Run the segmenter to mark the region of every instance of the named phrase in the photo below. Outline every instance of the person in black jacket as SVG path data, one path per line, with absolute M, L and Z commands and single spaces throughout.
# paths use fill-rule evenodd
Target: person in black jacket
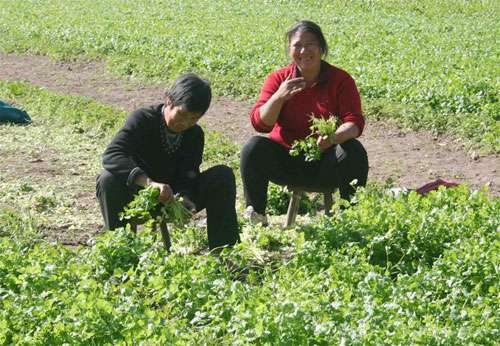
M 223 165 L 215 166 L 203 172 L 199 169 L 202 159 L 204 144 L 204 134 L 197 122 L 208 109 L 211 99 L 211 88 L 209 82 L 191 73 L 187 73 L 178 77 L 165 95 L 165 103 L 138 109 L 131 114 L 103 153 L 103 169 L 97 179 L 96 192 L 104 219 L 106 230 L 124 226 L 124 222 L 120 220 L 119 214 L 132 199 L 138 190 L 147 186 L 157 187 L 160 191 L 159 202 L 168 203 L 177 192 L 182 196 L 186 206 L 194 212 L 206 208 L 209 249 L 235 244 L 240 239 L 235 208 L 236 190 L 235 179 L 232 169 Z

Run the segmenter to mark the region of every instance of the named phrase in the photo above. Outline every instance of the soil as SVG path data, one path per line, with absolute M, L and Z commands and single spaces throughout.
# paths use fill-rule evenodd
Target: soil
M 475 152 L 465 150 L 458 140 L 445 135 L 438 135 L 425 131 L 412 131 L 399 128 L 390 123 L 368 119 L 364 133 L 360 138 L 367 150 L 370 162 L 369 180 L 384 182 L 388 179 L 393 180 L 396 187 L 416 188 L 428 182 L 439 178 L 460 183 L 465 183 L 474 188 L 480 188 L 487 184 L 491 193 L 496 196 L 500 195 L 500 182 L 497 172 L 500 166 L 498 154 L 480 155 Z M 132 78 L 117 77 L 107 73 L 104 62 L 65 62 L 55 61 L 43 56 L 0 54 L 0 80 L 25 81 L 58 92 L 89 97 L 98 101 L 116 106 L 128 112 L 138 107 L 161 101 L 166 86 L 137 81 Z M 252 104 L 221 97 L 214 100 L 209 110 L 201 122 L 208 129 L 220 132 L 224 136 L 241 146 L 252 136 L 256 134 L 249 121 L 248 115 Z

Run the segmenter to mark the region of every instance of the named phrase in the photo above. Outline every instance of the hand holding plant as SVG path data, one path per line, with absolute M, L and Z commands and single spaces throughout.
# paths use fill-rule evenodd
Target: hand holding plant
M 172 200 L 174 196 L 172 188 L 167 184 L 160 183 L 152 181 L 151 181 L 148 186 L 151 186 L 159 190 L 158 199 L 158 201 L 162 203 L 166 203 L 171 201 Z
M 136 223 L 143 223 L 155 219 L 162 219 L 177 226 L 182 226 L 188 221 L 192 214 L 184 205 L 182 197 L 176 194 L 167 202 L 163 203 L 159 201 L 160 193 L 160 189 L 154 186 L 148 186 L 140 191 L 135 197 L 133 201 L 128 204 L 121 216 L 122 220 L 132 221 Z
M 302 152 L 304 155 L 306 161 L 315 161 L 320 159 L 321 155 L 321 151 L 326 149 L 332 145 L 331 137 L 334 135 L 337 128 L 337 119 L 333 115 L 326 119 L 310 114 L 310 120 L 311 124 L 310 126 L 311 134 L 302 140 L 296 140 L 293 144 L 289 152 L 291 156 L 297 156 Z

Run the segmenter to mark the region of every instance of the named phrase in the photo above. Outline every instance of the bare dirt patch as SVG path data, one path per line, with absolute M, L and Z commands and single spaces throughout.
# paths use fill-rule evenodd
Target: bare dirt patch
M 367 149 L 370 162 L 370 174 L 369 179 L 382 182 L 392 178 L 397 186 L 415 188 L 437 178 L 441 178 L 468 184 L 474 188 L 479 188 L 487 184 L 494 195 L 500 195 L 500 186 L 497 171 L 500 166 L 498 155 L 489 155 L 481 156 L 463 149 L 459 142 L 447 136 L 437 136 L 429 132 L 422 131 L 418 132 L 401 129 L 388 123 L 369 119 L 365 131 L 360 139 Z M 7 54 L 0 54 L 0 79 L 15 81 L 24 81 L 63 93 L 74 94 L 90 97 L 98 101 L 120 107 L 126 111 L 130 111 L 139 106 L 161 101 L 165 86 L 143 83 L 130 78 L 119 78 L 106 73 L 104 62 L 55 62 L 44 56 L 38 56 Z M 201 122 L 209 129 L 217 131 L 241 146 L 255 132 L 247 119 L 251 103 L 236 101 L 226 98 L 217 98 Z
M 92 151 L 86 151 L 87 146 L 78 144 L 85 138 L 84 134 L 69 132 L 46 121 L 36 121 L 29 126 L 0 126 L 0 138 L 8 140 L 4 142 L 0 140 L 0 191 L 0 208 L 12 208 L 25 214 L 35 216 L 37 227 L 48 241 L 56 240 L 67 245 L 84 244 L 102 229 L 98 205 L 95 195 L 95 174 L 99 161 L 99 143 L 95 143 Z

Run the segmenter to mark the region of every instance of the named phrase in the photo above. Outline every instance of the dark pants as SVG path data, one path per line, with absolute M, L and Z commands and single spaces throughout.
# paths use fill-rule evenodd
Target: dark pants
M 206 208 L 208 239 L 210 250 L 225 245 L 233 245 L 239 241 L 239 235 L 237 219 L 235 208 L 236 191 L 235 178 L 232 169 L 226 166 L 221 165 L 210 168 L 199 175 L 192 194 L 194 203 L 198 211 Z M 96 192 L 104 219 L 106 229 L 114 229 L 125 225 L 119 218 L 119 213 L 123 211 L 124 207 L 132 200 L 137 189 L 128 187 L 120 182 L 108 170 L 103 170 L 97 178 L 96 187 Z
M 342 198 L 349 200 L 356 190 L 350 183 L 356 178 L 357 182 L 354 186 L 366 186 L 368 171 L 368 163 L 367 154 L 361 143 L 354 138 L 340 145 L 347 155 L 342 159 L 338 158 L 336 145 L 323 152 L 320 161 L 306 162 L 302 156 L 293 157 L 289 155 L 287 148 L 265 137 L 253 136 L 242 149 L 240 166 L 246 202 L 247 206 L 251 205 L 257 213 L 265 214 L 267 202 L 267 191 L 269 181 L 281 185 L 299 186 L 322 189 L 338 189 Z

